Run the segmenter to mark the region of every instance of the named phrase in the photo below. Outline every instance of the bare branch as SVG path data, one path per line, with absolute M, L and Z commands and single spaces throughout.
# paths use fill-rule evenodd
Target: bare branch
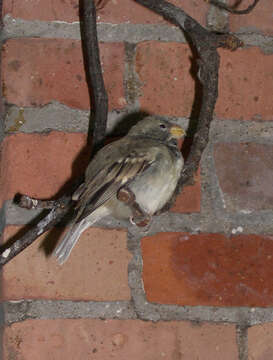
M 254 0 L 252 4 L 250 4 L 247 8 L 242 10 L 237 10 L 235 7 L 238 5 L 236 4 L 231 7 L 217 0 L 209 0 L 209 3 L 217 7 L 225 10 L 233 14 L 242 15 L 250 13 L 256 6 L 260 0 Z
M 15 201 L 15 203 L 22 208 L 29 209 L 51 209 L 64 206 L 60 200 L 42 200 L 34 198 L 32 198 L 27 195 L 19 195 L 21 196 L 16 196 Z
M 176 193 L 171 201 L 162 211 L 166 211 L 172 204 L 178 192 L 180 192 L 184 185 L 191 182 L 194 174 L 198 168 L 202 154 L 208 142 L 209 129 L 218 93 L 218 82 L 219 56 L 216 49 L 221 46 L 227 47 L 233 50 L 241 45 L 240 41 L 232 35 L 222 35 L 211 33 L 205 29 L 196 21 L 179 8 L 163 0 L 135 0 L 135 1 L 160 14 L 167 19 L 178 26 L 189 35 L 191 46 L 197 51 L 199 68 L 198 74 L 198 78 L 202 86 L 202 101 L 199 113 L 198 120 L 190 152 L 184 166 Z M 96 14 L 94 0 L 82 0 L 83 20 L 82 25 L 82 35 L 83 43 L 86 49 L 85 56 L 86 63 L 88 64 L 86 74 L 88 83 L 92 85 L 93 90 L 92 95 L 94 103 L 94 142 L 93 144 L 96 148 L 100 146 L 105 135 L 107 115 L 108 111 L 106 90 L 105 91 L 100 63 L 96 29 Z M 0 265 L 4 265 L 33 242 L 41 235 L 52 228 L 65 216 L 72 206 L 71 196 L 64 196 L 58 200 L 54 201 L 44 201 L 31 198 L 26 195 L 21 197 L 20 205 L 26 208 L 50 208 L 51 210 L 45 218 L 12 245 L 4 249 L 0 256 Z M 80 185 L 78 181 L 75 185 Z M 73 193 L 74 187 L 70 193 Z
M 23 236 L 19 240 L 15 241 L 12 245 L 3 249 L 0 255 L 0 266 L 2 266 L 9 262 L 12 259 L 35 241 L 39 237 L 44 233 L 49 230 L 53 228 L 64 216 L 68 212 L 70 208 L 71 201 L 71 197 L 65 196 L 58 200 L 58 206 L 54 207 L 43 219 L 39 221 L 37 225 L 32 228 Z
M 86 74 L 87 82 L 89 87 L 90 101 L 92 105 L 91 111 L 93 115 L 92 118 L 93 121 L 91 125 L 93 129 L 92 134 L 92 141 L 93 153 L 101 147 L 105 138 L 108 112 L 108 97 L 105 89 L 101 65 L 97 35 L 96 16 L 96 8 L 94 0 L 80 0 L 81 26 L 81 32 L 84 58 L 85 62 Z M 88 140 L 91 144 L 91 139 Z

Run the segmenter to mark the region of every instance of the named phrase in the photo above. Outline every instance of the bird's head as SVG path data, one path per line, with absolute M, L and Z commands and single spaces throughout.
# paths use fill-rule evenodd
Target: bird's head
M 128 134 L 130 136 L 142 136 L 150 138 L 161 141 L 170 141 L 174 139 L 178 140 L 185 135 L 185 131 L 178 125 L 172 123 L 164 119 L 154 116 L 149 116 L 140 121 L 134 126 L 131 129 Z

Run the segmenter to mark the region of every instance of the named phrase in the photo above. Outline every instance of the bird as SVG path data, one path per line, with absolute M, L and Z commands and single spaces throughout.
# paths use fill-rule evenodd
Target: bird
M 64 237 L 53 253 L 61 266 L 68 258 L 73 248 L 84 231 L 101 219 L 110 215 L 117 219 L 127 219 L 137 225 L 138 220 L 149 219 L 158 211 L 164 207 L 174 194 L 184 164 L 184 160 L 178 146 L 178 140 L 185 135 L 185 131 L 179 126 L 158 116 L 147 116 L 131 128 L 127 135 L 101 148 L 91 160 L 86 169 L 84 181 L 76 190 L 71 197 L 74 202 L 74 217 Z

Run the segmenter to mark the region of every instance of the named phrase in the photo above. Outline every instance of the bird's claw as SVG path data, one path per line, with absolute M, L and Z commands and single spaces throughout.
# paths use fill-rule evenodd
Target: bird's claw
M 117 194 L 117 198 L 124 203 L 130 208 L 132 212 L 132 216 L 130 218 L 130 222 L 134 225 L 140 227 L 145 227 L 149 224 L 151 220 L 151 216 L 144 211 L 138 204 L 135 197 L 134 193 L 129 189 L 124 187 L 125 188 L 121 188 Z
M 132 216 L 130 217 L 130 221 L 134 226 L 141 227 L 145 227 L 149 225 L 151 220 L 151 216 L 147 215 L 145 217 L 143 216 L 135 216 L 137 217 Z

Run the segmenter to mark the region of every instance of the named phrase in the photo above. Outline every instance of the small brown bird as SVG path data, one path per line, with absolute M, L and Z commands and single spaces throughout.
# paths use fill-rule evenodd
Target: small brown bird
M 171 198 L 177 185 L 184 162 L 176 141 L 186 134 L 182 128 L 156 116 L 149 116 L 133 126 L 127 135 L 119 140 L 104 146 L 92 159 L 86 170 L 84 183 L 81 184 L 72 197 L 76 204 L 75 208 L 76 216 L 63 239 L 54 252 L 61 265 L 66 261 L 82 232 L 102 218 L 109 215 L 119 219 L 130 219 L 136 222 L 149 218 L 163 207 Z

